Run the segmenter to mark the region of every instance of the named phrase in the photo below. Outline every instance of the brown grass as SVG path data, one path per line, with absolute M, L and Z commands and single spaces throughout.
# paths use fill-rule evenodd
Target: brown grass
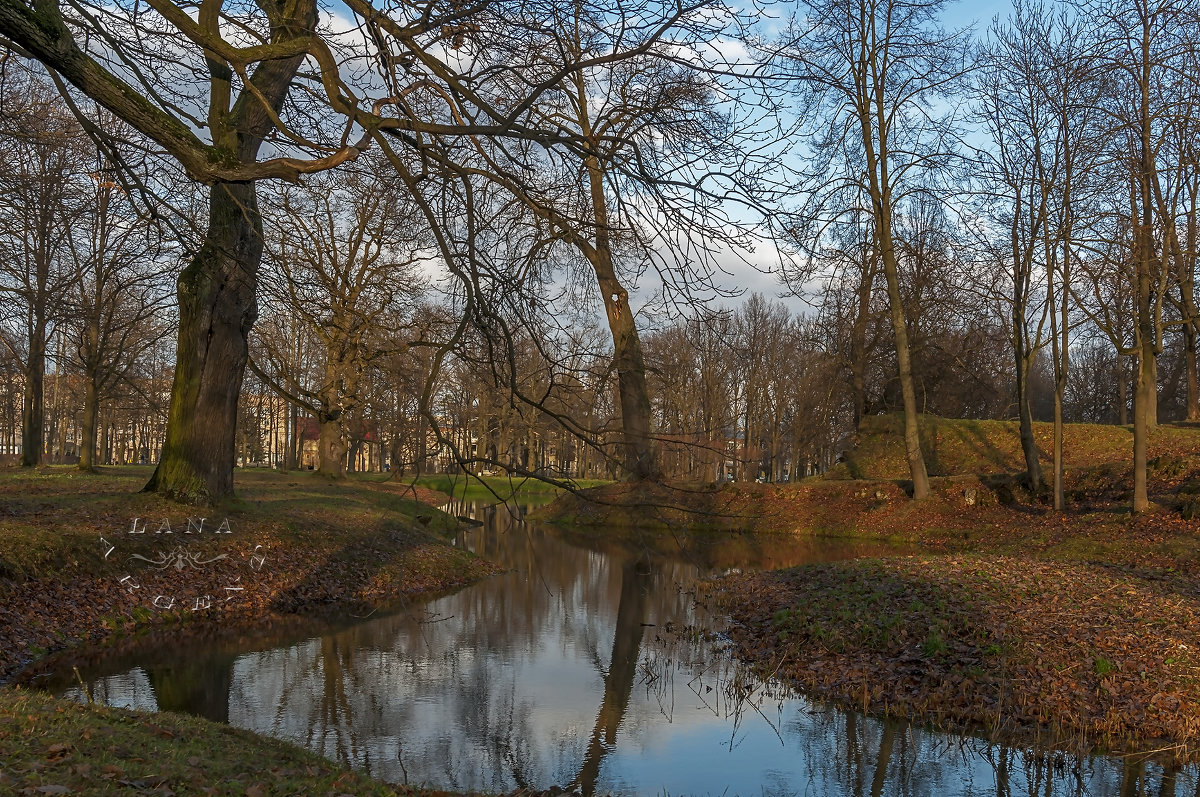
M 153 534 L 166 521 L 173 529 L 172 542 L 185 540 L 182 530 L 196 511 L 138 491 L 149 474 L 146 468 L 108 468 L 95 475 L 79 474 L 65 467 L 0 471 L 0 535 L 7 543 L 0 551 L 0 678 L 7 677 L 36 657 L 83 641 L 129 632 L 132 628 L 205 616 L 248 621 L 272 612 L 291 612 L 333 606 L 356 611 L 390 602 L 402 594 L 441 589 L 475 580 L 495 571 L 491 565 L 449 545 L 437 534 L 455 528 L 457 520 L 409 497 L 394 485 L 350 480 L 336 484 L 310 473 L 283 474 L 264 470 L 239 471 L 235 484 L 239 496 L 223 506 L 203 512 L 207 531 L 227 520 L 232 534 L 220 536 L 202 533 L 186 537 L 190 550 L 206 557 L 226 554 L 228 558 L 202 573 L 189 569 L 149 574 L 136 594 L 120 581 L 132 553 L 161 557 L 167 536 Z M 186 603 L 197 596 L 233 594 L 237 599 L 196 613 Z M 152 605 L 152 592 L 180 598 L 178 606 L 166 611 Z M 249 573 L 245 567 L 256 552 L 266 558 L 261 568 Z M 146 535 L 129 535 L 135 517 L 147 526 Z M 244 575 L 244 589 L 232 594 L 223 588 Z M 117 556 L 103 557 L 108 545 L 117 542 Z
M 765 672 L 775 672 L 799 687 L 877 713 L 914 717 L 955 729 L 982 728 L 996 735 L 1073 748 L 1076 752 L 1166 749 L 1181 762 L 1200 759 L 1200 656 L 1200 583 L 1196 579 L 1108 566 L 1039 561 L 1007 557 L 923 556 L 811 565 L 789 570 L 732 577 L 715 583 L 720 604 L 731 612 L 740 653 Z

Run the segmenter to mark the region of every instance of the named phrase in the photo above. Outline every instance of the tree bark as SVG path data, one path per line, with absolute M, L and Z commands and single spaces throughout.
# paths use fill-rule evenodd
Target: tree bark
M 1059 512 L 1065 511 L 1065 494 L 1063 453 L 1064 421 L 1063 417 L 1069 360 L 1069 295 L 1064 280 L 1059 309 L 1061 321 L 1057 320 L 1052 310 L 1051 316 L 1052 326 L 1052 352 L 1055 364 L 1054 419 L 1053 442 L 1053 477 L 1054 509 Z M 1049 293 L 1052 298 L 1054 294 L 1053 273 L 1052 267 L 1049 272 Z M 1064 273 L 1069 273 L 1069 249 L 1065 249 L 1066 254 L 1063 261 Z
M 318 445 L 319 455 L 318 473 L 329 478 L 342 479 L 346 477 L 347 471 L 346 463 L 348 448 L 345 442 L 340 418 L 332 418 L 324 415 L 320 420 L 319 441 Z
M 1138 357 L 1138 365 L 1134 396 L 1134 429 L 1133 452 L 1134 486 L 1132 505 L 1132 511 L 1136 513 L 1149 510 L 1147 467 L 1147 447 L 1149 432 L 1154 426 L 1154 416 L 1152 412 L 1157 399 L 1156 378 L 1152 343 L 1147 341 L 1141 346 Z
M 623 434 L 624 466 L 633 481 L 660 480 L 662 476 L 651 432 L 649 395 L 646 382 L 643 350 L 626 291 L 616 276 L 613 261 L 602 169 L 597 157 L 589 156 L 585 159 L 596 226 L 596 245 L 587 252 L 601 291 L 614 347 L 613 362 L 618 374 L 618 390 Z
M 348 381 L 341 368 L 342 362 L 334 346 L 327 343 L 326 360 L 324 371 L 324 385 L 319 394 L 317 403 L 319 429 L 318 446 L 319 458 L 317 473 L 332 479 L 346 478 L 349 446 L 346 440 L 344 422 L 349 411 L 343 400 L 343 391 Z
M 1031 360 L 1018 353 L 1017 374 L 1017 395 L 1019 416 L 1020 438 L 1025 461 L 1029 489 L 1036 493 L 1041 491 L 1045 483 L 1032 427 L 1032 416 L 1028 386 Z
M 184 502 L 203 502 L 232 495 L 237 406 L 248 355 L 247 337 L 258 313 L 255 295 L 258 269 L 263 248 L 262 229 L 254 182 L 242 183 L 217 183 L 211 187 L 209 224 L 204 243 L 178 278 L 179 330 L 174 378 L 162 457 L 146 489 Z
M 1184 361 L 1186 390 L 1185 397 L 1185 421 L 1200 421 L 1200 385 L 1197 378 L 1197 345 L 1196 334 L 1190 323 L 1184 325 L 1185 347 Z
M 1161 319 L 1159 305 L 1155 298 L 1154 281 L 1161 264 L 1155 241 L 1153 187 L 1156 177 L 1150 104 L 1152 63 L 1150 58 L 1151 20 L 1142 18 L 1141 59 L 1138 65 L 1139 105 L 1139 159 L 1135 176 L 1134 208 L 1131 217 L 1136 225 L 1135 254 L 1135 312 L 1137 359 L 1134 400 L 1134 431 L 1133 452 L 1134 484 L 1132 510 L 1135 514 L 1149 509 L 1147 485 L 1147 440 L 1149 431 L 1157 425 L 1157 383 L 1156 363 Z M 1140 207 L 1140 218 L 1136 211 Z
M 34 320 L 31 330 L 29 345 L 29 356 L 25 371 L 25 388 L 23 397 L 22 420 L 22 450 L 20 463 L 22 467 L 35 467 L 41 464 L 43 454 L 45 425 L 44 384 L 46 353 L 46 320 L 38 315 Z
M 1122 356 L 1119 352 L 1115 359 L 1115 377 L 1117 384 L 1118 399 L 1117 404 L 1117 411 L 1118 425 L 1123 426 L 1129 425 L 1128 379 L 1122 361 Z
M 78 469 L 87 472 L 93 471 L 95 467 L 95 455 L 97 440 L 98 392 L 94 378 L 89 375 L 85 384 L 85 391 L 84 404 L 82 410 L 82 426 Z
M 929 495 L 929 484 L 927 471 L 920 445 L 918 417 L 906 324 L 899 287 L 898 270 L 890 230 L 890 219 L 884 214 L 879 214 L 883 217 L 878 220 L 884 272 L 887 283 L 892 322 L 895 340 L 898 366 L 904 409 L 904 433 L 905 449 L 913 484 L 913 499 L 923 499 Z

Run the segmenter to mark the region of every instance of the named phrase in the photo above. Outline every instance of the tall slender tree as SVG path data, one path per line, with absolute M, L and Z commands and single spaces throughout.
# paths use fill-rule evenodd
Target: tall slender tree
M 1114 193 L 1109 233 L 1128 236 L 1128 246 L 1108 249 L 1121 255 L 1108 265 L 1125 275 L 1133 300 L 1132 342 L 1122 353 L 1136 357 L 1133 424 L 1133 512 L 1148 510 L 1147 451 L 1149 434 L 1157 424 L 1157 359 L 1163 350 L 1164 306 L 1170 281 L 1169 246 L 1174 236 L 1174 216 L 1166 210 L 1162 189 L 1164 160 L 1173 131 L 1186 122 L 1186 103 L 1191 91 L 1180 91 L 1180 84 L 1195 81 L 1193 53 L 1200 25 L 1200 5 L 1193 0 L 1135 0 L 1128 2 L 1093 1 L 1080 3 L 1080 11 L 1093 22 L 1091 64 L 1107 91 L 1099 104 L 1107 119 L 1101 125 L 1107 137 L 1111 167 L 1124 178 L 1119 200 Z
M 802 106 L 807 108 L 804 129 L 805 141 L 813 161 L 804 176 L 804 186 L 813 198 L 801 212 L 807 228 L 823 232 L 843 217 L 847 207 L 868 206 L 872 217 L 872 231 L 888 293 L 904 416 L 904 439 L 915 499 L 929 495 L 929 479 L 921 447 L 909 334 L 901 292 L 895 223 L 912 193 L 930 189 L 935 173 L 949 162 L 953 116 L 936 117 L 933 109 L 956 90 L 967 67 L 966 34 L 944 31 L 939 20 L 947 0 L 815 0 L 805 3 L 785 46 Z M 866 202 L 843 204 L 846 195 L 861 192 Z
M 80 125 L 59 103 L 55 92 L 30 71 L 20 71 L 5 87 L 3 120 L 0 127 L 0 245 L 0 296 L 22 315 L 24 382 L 20 463 L 27 467 L 41 464 L 46 445 L 44 382 L 47 364 L 47 343 L 54 325 L 62 319 L 63 299 L 79 279 L 72 257 L 72 228 L 83 212 L 79 194 L 87 177 L 82 166 L 86 162 L 87 143 Z M 62 374 L 62 362 L 56 364 L 56 373 Z

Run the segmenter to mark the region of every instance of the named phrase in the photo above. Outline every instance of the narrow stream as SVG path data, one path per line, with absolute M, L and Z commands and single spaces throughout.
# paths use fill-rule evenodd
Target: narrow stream
M 721 638 L 696 632 L 720 624 L 693 601 L 695 579 L 735 568 L 766 568 L 880 553 L 878 546 L 744 535 L 657 536 L 631 540 L 629 533 L 576 539 L 521 521 L 507 507 L 454 507 L 484 524 L 460 533 L 455 543 L 510 568 L 509 572 L 450 595 L 406 606 L 387 616 L 350 618 L 210 645 L 181 645 L 168 637 L 127 650 L 72 657 L 43 685 L 82 701 L 83 691 L 69 685 L 76 662 L 96 699 L 112 705 L 189 712 L 292 741 L 388 781 L 458 790 L 506 791 L 557 786 L 592 794 L 800 795 L 1193 795 L 1199 788 L 1195 771 L 1165 772 L 1157 764 L 1100 757 L 1082 760 L 925 731 L 903 722 L 885 722 L 796 697 L 754 680 L 735 663 Z

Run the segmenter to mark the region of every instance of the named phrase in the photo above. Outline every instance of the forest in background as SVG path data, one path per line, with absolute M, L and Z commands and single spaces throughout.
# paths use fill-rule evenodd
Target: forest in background
M 945 30 L 938 0 L 830 0 L 775 7 L 777 25 L 713 4 L 630 3 L 467 7 L 433 2 L 379 9 L 358 0 L 343 31 L 306 4 L 283 11 L 202 3 L 194 20 L 185 4 L 58 6 L 56 45 L 26 4 L 5 1 L 0 168 L 0 453 L 23 463 L 158 463 L 152 488 L 180 496 L 229 492 L 232 464 L 315 468 L 336 478 L 351 470 L 498 470 L 538 476 L 789 480 L 830 468 L 864 416 L 903 411 L 914 495 L 929 490 L 917 433 L 918 415 L 1020 419 L 1030 486 L 1053 485 L 1061 509 L 1061 444 L 1053 474 L 1041 474 L 1032 420 L 1134 423 L 1135 509 L 1145 508 L 1145 437 L 1155 423 L 1200 419 L 1196 361 L 1197 135 L 1196 2 L 1017 2 L 1012 15 L 977 30 Z M 731 264 L 754 248 L 771 253 L 785 294 L 804 299 L 811 311 L 722 288 Z

